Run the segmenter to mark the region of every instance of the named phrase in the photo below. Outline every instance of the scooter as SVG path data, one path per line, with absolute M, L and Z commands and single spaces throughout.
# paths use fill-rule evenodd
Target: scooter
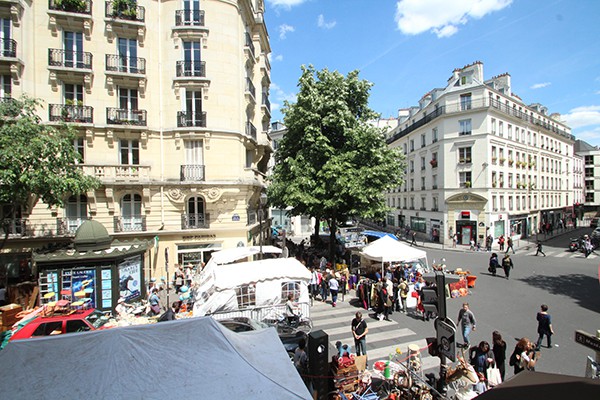
M 580 250 L 580 239 L 578 238 L 571 238 L 570 241 L 569 245 L 569 249 L 571 252 L 575 252 L 579 250 Z

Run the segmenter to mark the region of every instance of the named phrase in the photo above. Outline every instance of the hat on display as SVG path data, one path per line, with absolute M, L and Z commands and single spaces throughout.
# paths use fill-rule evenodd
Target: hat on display
M 189 288 L 188 286 L 184 285 L 180 287 L 180 292 L 184 293 L 188 292 Z

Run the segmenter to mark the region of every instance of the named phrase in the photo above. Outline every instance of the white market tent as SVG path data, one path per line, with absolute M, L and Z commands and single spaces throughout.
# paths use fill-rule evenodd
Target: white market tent
M 386 235 L 374 241 L 362 249 L 361 255 L 367 259 L 383 263 L 386 262 L 399 262 L 422 261 L 426 266 L 428 265 L 426 252 L 417 248 L 408 245 Z
M 236 398 L 241 399 L 312 399 L 310 394 L 289 358 L 275 330 L 271 328 L 238 334 L 228 330 L 210 317 L 185 319 L 155 324 L 121 327 L 105 330 L 68 334 L 10 342 L 0 353 L 0 365 L 4 366 L 0 378 L 0 392 L 5 399 L 60 399 L 64 398 L 107 399 L 139 399 L 154 400 L 193 398 L 214 399 Z

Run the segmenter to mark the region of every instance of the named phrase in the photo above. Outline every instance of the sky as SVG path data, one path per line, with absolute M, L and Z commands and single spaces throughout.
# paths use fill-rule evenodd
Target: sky
M 360 78 L 372 82 L 369 105 L 384 118 L 396 118 L 399 109 L 417 105 L 420 98 L 433 88 L 443 88 L 454 69 L 479 61 L 483 63 L 485 80 L 504 73 L 511 74 L 512 91 L 527 104 L 540 103 L 548 108 L 548 114 L 559 113 L 562 121 L 571 127 L 573 135 L 595 146 L 600 145 L 600 1 L 596 0 L 266 0 L 265 19 L 271 43 L 271 89 L 272 121 L 284 120 L 281 110 L 285 100 L 294 102 L 302 65 L 312 65 L 317 69 L 337 70 L 344 75 L 358 69 Z

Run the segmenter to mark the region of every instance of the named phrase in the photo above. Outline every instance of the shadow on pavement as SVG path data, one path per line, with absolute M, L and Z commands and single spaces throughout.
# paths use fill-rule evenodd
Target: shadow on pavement
M 581 274 L 564 274 L 566 275 L 553 276 L 537 275 L 519 279 L 521 281 L 537 288 L 545 290 L 553 294 L 560 294 L 568 296 L 575 300 L 582 307 L 596 312 L 600 312 L 600 307 L 599 284 L 596 278 Z

